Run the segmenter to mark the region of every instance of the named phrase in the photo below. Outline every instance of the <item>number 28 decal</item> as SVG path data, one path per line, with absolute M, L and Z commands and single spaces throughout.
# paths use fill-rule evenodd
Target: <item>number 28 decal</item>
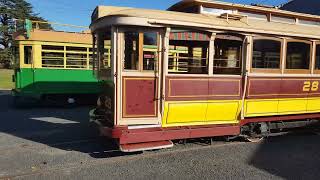
M 304 92 L 317 91 L 319 88 L 319 81 L 305 81 L 304 83 L 303 90 Z

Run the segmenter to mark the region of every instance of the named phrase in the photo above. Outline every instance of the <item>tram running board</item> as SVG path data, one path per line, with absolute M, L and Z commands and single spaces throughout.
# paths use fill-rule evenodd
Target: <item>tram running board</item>
M 167 141 L 148 142 L 139 143 L 131 144 L 120 144 L 120 150 L 123 152 L 135 152 L 140 151 L 153 150 L 160 149 L 169 148 L 173 147 L 174 144 L 169 140 L 165 140 Z

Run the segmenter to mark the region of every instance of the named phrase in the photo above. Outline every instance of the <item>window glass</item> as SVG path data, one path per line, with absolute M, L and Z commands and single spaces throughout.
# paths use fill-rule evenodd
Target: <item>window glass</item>
M 143 40 L 144 44 L 143 45 L 143 70 L 154 70 L 157 60 L 158 43 L 157 38 L 158 40 L 158 34 L 155 32 L 146 32 L 144 33 L 143 34 Z
M 242 46 L 243 42 L 241 38 L 240 39 L 236 36 L 228 35 L 226 36 L 218 36 L 215 40 L 215 49 L 213 69 L 214 74 L 234 74 L 236 75 L 241 74 L 241 66 Z
M 310 44 L 305 43 L 301 42 L 288 42 L 287 45 L 287 50 L 286 65 L 286 69 L 309 69 L 310 55 Z
M 83 54 L 79 53 L 69 53 L 67 50 L 66 57 L 66 68 L 86 68 L 87 66 L 87 53 Z
M 104 47 L 109 46 L 111 49 L 111 32 L 109 31 L 102 31 L 98 33 L 97 42 L 97 55 L 96 55 L 98 62 L 98 68 L 99 72 L 98 73 L 100 78 L 106 80 L 111 79 L 112 76 L 110 58 L 111 55 L 110 50 L 109 50 Z M 91 53 L 91 58 L 93 58 L 92 54 Z
M 75 51 L 86 52 L 87 50 L 87 48 L 85 47 L 79 47 L 67 46 L 66 49 L 68 51 Z
M 169 43 L 170 45 L 169 56 L 169 60 L 168 65 L 169 73 L 176 73 L 199 74 L 208 74 L 208 64 L 209 44 L 210 38 L 208 34 L 200 32 L 188 30 L 178 30 L 180 29 L 174 30 L 174 28 L 170 34 L 170 39 Z
M 20 54 L 18 46 L 13 46 L 12 48 L 14 59 L 14 63 L 17 68 L 17 64 L 18 66 L 20 64 L 19 60 L 20 58 Z
M 252 19 L 264 20 L 267 21 L 268 19 L 266 14 L 262 14 L 250 12 L 239 12 L 239 14 L 247 16 Z
M 63 68 L 64 66 L 64 46 L 45 45 L 44 45 L 42 45 L 42 67 L 48 67 Z
M 24 64 L 31 64 L 32 60 L 32 46 L 24 46 Z
M 308 25 L 318 25 L 319 27 L 320 23 L 319 21 L 315 21 L 309 20 L 299 19 L 299 24 Z
M 280 69 L 281 49 L 281 41 L 262 39 L 257 39 L 253 41 L 253 51 L 252 68 L 261 68 L 276 69 Z
M 126 32 L 124 33 L 125 41 L 125 50 L 124 55 L 125 53 L 124 64 L 124 69 L 131 70 L 138 70 L 139 68 L 139 33 L 137 32 Z
M 319 44 L 317 45 L 316 46 L 316 62 L 315 69 L 319 70 L 320 68 L 320 44 Z
M 294 24 L 296 23 L 296 19 L 294 18 L 289 17 L 279 16 L 272 15 L 271 19 L 273 20 L 271 21 L 278 22 L 287 23 Z
M 64 66 L 64 53 L 62 52 L 42 52 L 42 67 L 59 67 L 63 68 Z
M 42 45 L 42 50 L 51 50 L 60 51 L 64 51 L 64 46 L 60 46 L 46 45 Z
M 203 7 L 202 9 L 202 13 L 206 13 L 216 15 L 220 15 L 224 13 L 232 14 L 232 10 L 228 10 L 213 8 L 209 8 Z

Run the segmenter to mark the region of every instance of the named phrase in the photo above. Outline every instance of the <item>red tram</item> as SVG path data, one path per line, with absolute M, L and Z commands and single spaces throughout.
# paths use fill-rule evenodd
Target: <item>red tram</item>
M 116 7 L 98 6 L 93 13 L 91 28 L 96 48 L 96 71 L 99 79 L 112 81 L 106 89 L 113 91 L 98 98 L 98 107 L 90 112 L 91 119 L 99 124 L 102 134 L 117 140 L 122 151 L 133 151 L 171 147 L 171 140 L 193 138 L 223 136 L 243 136 L 249 139 L 259 139 L 273 132 L 278 132 L 285 129 L 313 125 L 319 122 L 313 119 L 320 117 L 320 17 L 270 8 L 232 4 L 214 1 L 191 0 L 178 2 L 166 11 Z M 111 43 L 111 68 L 100 66 L 105 58 L 104 43 Z

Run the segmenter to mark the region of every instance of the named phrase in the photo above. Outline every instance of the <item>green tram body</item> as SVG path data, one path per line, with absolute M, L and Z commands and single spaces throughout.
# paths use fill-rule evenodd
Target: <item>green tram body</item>
M 15 47 L 16 67 L 15 67 L 13 80 L 15 83 L 15 87 L 13 90 L 13 94 L 16 100 L 20 103 L 31 100 L 41 100 L 49 98 L 51 100 L 66 100 L 69 98 L 78 99 L 82 98 L 91 101 L 92 103 L 96 102 L 96 97 L 102 92 L 104 81 L 98 81 L 93 71 L 92 64 L 92 59 L 93 55 L 92 50 L 92 39 L 91 34 L 83 33 L 76 33 L 60 32 L 37 30 L 32 30 L 30 38 L 26 38 L 23 34 L 15 34 L 16 45 Z M 109 65 L 110 54 L 109 49 L 106 49 L 106 65 Z

